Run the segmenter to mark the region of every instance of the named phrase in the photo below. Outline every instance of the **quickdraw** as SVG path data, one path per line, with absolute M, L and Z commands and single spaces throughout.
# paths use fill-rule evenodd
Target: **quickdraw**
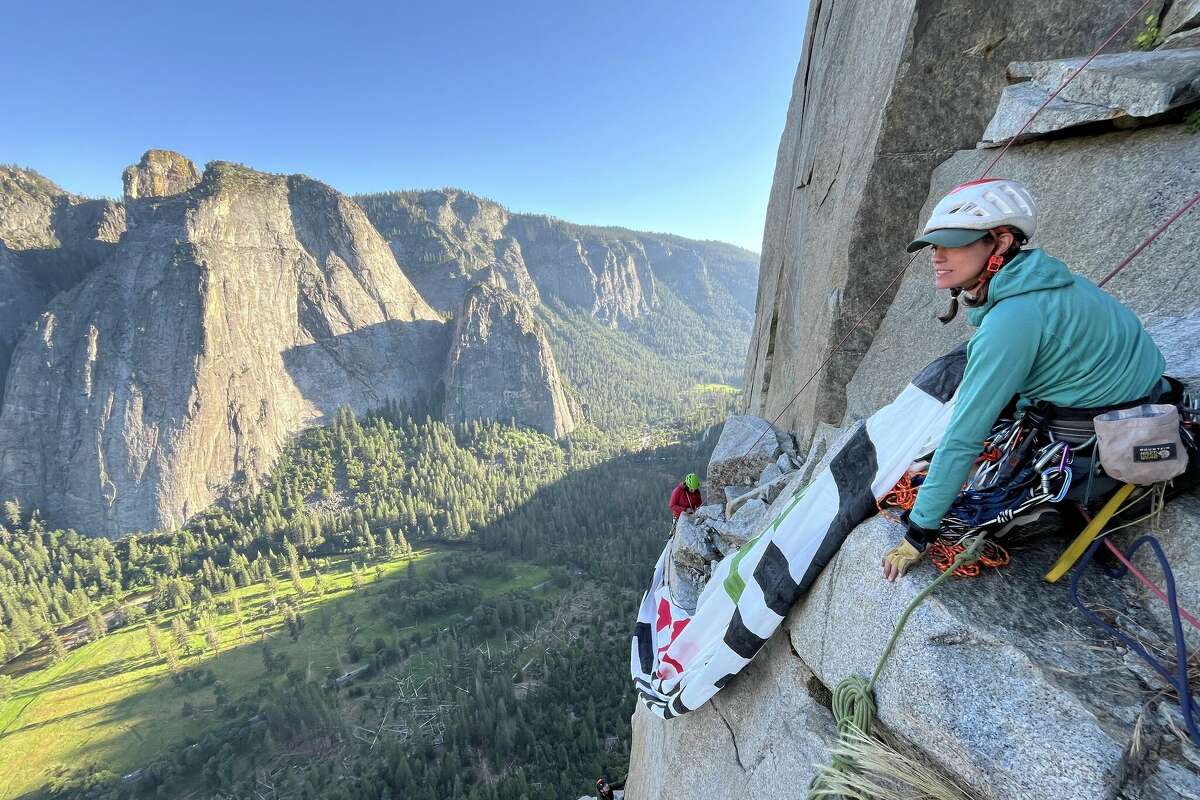
M 967 540 L 980 533 L 998 531 L 1039 505 L 1063 502 L 1072 485 L 1073 448 L 1065 441 L 1053 441 L 1036 452 L 1030 460 L 1024 457 L 1033 443 L 1034 433 L 1019 420 L 999 426 L 986 442 L 976 470 L 951 510 L 942 520 L 939 539 L 930 545 L 929 556 L 931 563 L 942 572 L 950 568 L 965 549 Z M 888 508 L 911 509 L 915 504 L 923 471 L 909 471 L 877 503 L 880 512 L 893 519 Z M 955 570 L 955 577 L 978 577 L 983 567 L 1000 568 L 1011 564 L 1011 555 L 1003 546 L 989 539 L 984 544 L 978 559 Z M 987 512 L 997 505 L 1003 506 L 981 521 L 973 510 Z

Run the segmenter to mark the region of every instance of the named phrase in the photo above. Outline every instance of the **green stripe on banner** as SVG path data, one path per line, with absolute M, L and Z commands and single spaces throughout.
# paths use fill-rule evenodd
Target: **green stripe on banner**
M 768 528 L 772 531 L 777 530 L 784 520 L 795 506 L 799 503 L 811 485 L 811 483 L 802 487 L 793 497 L 789 503 L 777 516 L 772 522 Z
M 723 582 L 723 587 L 734 604 L 738 603 L 746 585 L 745 579 L 740 575 L 740 564 L 744 557 L 751 552 L 767 531 L 774 532 L 789 513 L 801 500 L 808 488 L 809 484 L 799 490 L 788 504 L 762 533 L 745 543 L 734 556 L 729 573 Z
M 736 606 L 745 587 L 745 580 L 739 575 L 739 567 L 743 557 L 751 551 L 761 535 L 750 540 L 743 545 L 734 556 L 729 573 L 723 583 L 723 587 L 732 601 Z

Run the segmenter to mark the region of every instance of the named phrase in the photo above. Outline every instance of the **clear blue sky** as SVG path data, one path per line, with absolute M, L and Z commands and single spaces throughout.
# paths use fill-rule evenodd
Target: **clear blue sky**
M 422 3 L 348 0 L 319 4 L 296 2 L 41 2 L 9 0 L 2 15 L 9 34 L 0 50 L 5 118 L 0 123 L 0 161 L 34 168 L 72 192 L 118 197 L 121 170 L 151 147 L 179 150 L 197 162 L 229 159 L 271 172 L 302 172 L 348 193 L 455 185 L 495 199 L 514 210 L 547 213 L 576 222 L 614 225 L 729 241 L 758 251 L 776 152 L 803 40 L 807 0 L 757 0 L 753 3 L 593 0 Z

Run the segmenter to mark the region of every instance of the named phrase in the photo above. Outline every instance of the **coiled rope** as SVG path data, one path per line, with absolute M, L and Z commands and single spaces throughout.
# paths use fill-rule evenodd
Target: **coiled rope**
M 883 651 L 869 681 L 858 675 L 851 675 L 839 682 L 833 692 L 831 706 L 840 738 L 845 740 L 848 735 L 856 732 L 866 736 L 870 735 L 876 709 L 873 691 L 877 681 L 892 653 L 910 617 L 933 591 L 952 576 L 956 570 L 972 565 L 978 560 L 986 542 L 986 532 L 977 533 L 955 558 L 951 568 L 943 572 L 916 595 L 898 619 L 896 626 Z M 818 800 L 831 794 L 826 782 L 826 774 L 855 769 L 855 765 L 835 754 L 830 765 L 822 768 L 809 787 L 808 800 Z

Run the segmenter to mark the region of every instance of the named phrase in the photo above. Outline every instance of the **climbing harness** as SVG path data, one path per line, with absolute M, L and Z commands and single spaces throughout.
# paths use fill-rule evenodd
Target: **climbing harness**
M 1149 544 L 1163 572 L 1166 589 L 1165 596 L 1172 622 L 1175 662 L 1172 669 L 1152 656 L 1142 643 L 1105 621 L 1083 603 L 1079 597 L 1079 583 L 1100 544 L 1108 539 L 1093 541 L 1087 549 L 1082 562 L 1072 575 L 1070 591 L 1073 602 L 1090 621 L 1114 636 L 1137 654 L 1172 686 L 1178 695 L 1180 711 L 1188 735 L 1194 745 L 1200 748 L 1200 724 L 1197 700 L 1192 696 L 1188 672 L 1189 660 L 1186 640 L 1182 627 L 1183 610 L 1179 608 L 1174 575 L 1161 545 L 1153 535 L 1144 535 L 1136 540 L 1124 554 L 1112 544 L 1108 545 L 1118 556 L 1121 566 L 1105 572 L 1112 578 L 1120 578 L 1130 568 L 1133 554 L 1144 545 Z M 1198 627 L 1195 617 L 1187 613 L 1190 622 Z

